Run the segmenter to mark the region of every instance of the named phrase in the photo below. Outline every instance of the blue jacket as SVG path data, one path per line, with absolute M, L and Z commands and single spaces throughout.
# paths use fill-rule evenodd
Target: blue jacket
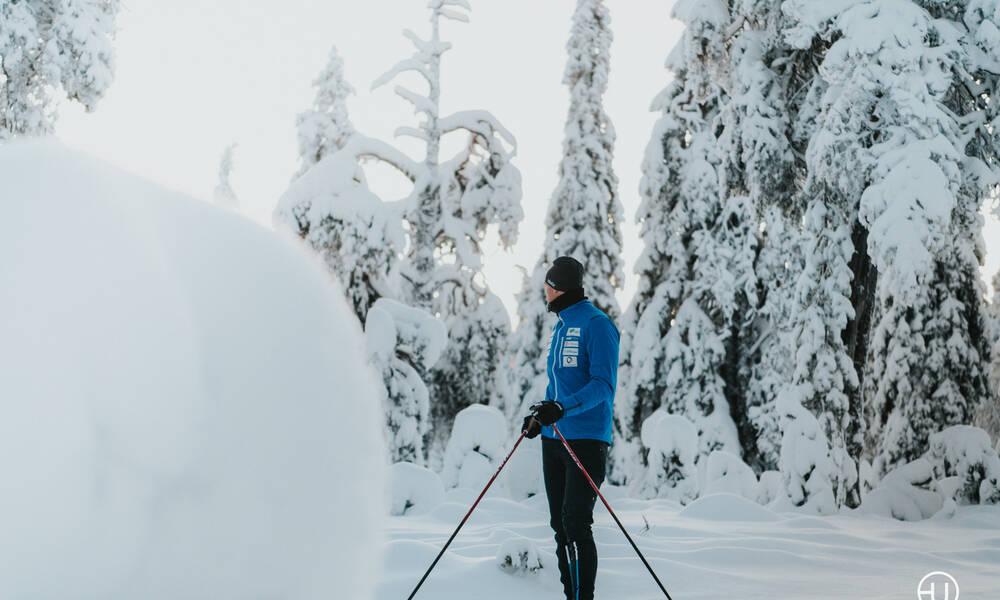
M 546 401 L 557 401 L 564 408 L 564 415 L 556 424 L 567 439 L 593 439 L 611 443 L 614 392 L 616 388 L 619 353 L 619 332 L 608 316 L 586 299 L 560 310 L 550 341 L 547 359 L 548 385 L 546 389 Z M 543 437 L 557 438 L 551 426 L 541 428 Z

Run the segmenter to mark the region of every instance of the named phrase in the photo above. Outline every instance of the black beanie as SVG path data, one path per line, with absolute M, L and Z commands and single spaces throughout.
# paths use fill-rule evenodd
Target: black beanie
M 552 266 L 546 273 L 545 282 L 551 287 L 559 291 L 565 292 L 582 288 L 583 284 L 583 277 L 584 269 L 582 264 L 574 258 L 567 256 L 562 256 L 557 258 L 553 261 Z

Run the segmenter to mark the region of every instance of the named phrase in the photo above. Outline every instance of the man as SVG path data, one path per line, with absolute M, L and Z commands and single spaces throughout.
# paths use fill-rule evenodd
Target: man
M 542 434 L 543 475 L 550 513 L 550 524 L 554 531 L 561 579 L 567 600 L 593 600 L 598 559 L 596 547 L 591 530 L 596 494 L 562 445 L 552 426 L 556 424 L 598 487 L 604 481 L 609 446 L 611 442 L 613 397 L 616 385 L 619 349 L 619 332 L 609 317 L 586 298 L 582 284 L 584 268 L 577 260 L 567 256 L 556 258 L 546 275 L 545 296 L 549 311 L 558 315 L 550 341 L 547 360 L 548 384 L 544 401 L 531 407 L 531 414 L 525 417 L 522 428 L 528 438 Z

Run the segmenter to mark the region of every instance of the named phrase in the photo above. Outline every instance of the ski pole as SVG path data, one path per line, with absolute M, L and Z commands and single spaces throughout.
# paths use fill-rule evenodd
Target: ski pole
M 621 522 L 614 511 L 568 443 L 557 426 L 553 423 L 553 429 L 560 439 L 563 445 L 576 465 L 581 471 L 592 488 L 596 493 L 611 515 L 614 520 L 657 584 L 668 600 L 673 600 L 662 583 Z
M 488 490 L 497 478 L 525 436 L 525 432 L 522 432 L 509 453 L 499 466 L 484 488 L 456 528 L 407 599 L 412 600 L 418 591 L 447 549 L 471 515 Z

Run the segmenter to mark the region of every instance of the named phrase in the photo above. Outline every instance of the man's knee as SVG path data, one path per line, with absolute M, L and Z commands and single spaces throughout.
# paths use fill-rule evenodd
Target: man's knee
M 561 516 L 554 516 L 550 518 L 550 528 L 554 531 L 557 541 L 561 538 L 565 538 L 564 522 Z
M 591 519 L 584 516 L 564 516 L 562 524 L 563 531 L 567 541 L 576 542 L 582 542 L 592 540 L 592 523 Z

